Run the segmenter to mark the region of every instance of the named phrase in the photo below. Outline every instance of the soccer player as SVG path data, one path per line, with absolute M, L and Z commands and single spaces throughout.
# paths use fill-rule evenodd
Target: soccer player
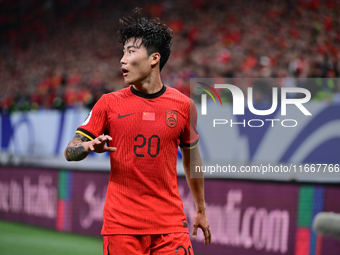
M 180 254 L 194 254 L 190 240 L 182 202 L 178 192 L 176 163 L 178 146 L 180 146 L 183 155 L 182 159 L 187 181 L 195 202 L 196 212 L 193 221 L 193 238 L 197 236 L 197 229 L 201 228 L 205 237 L 204 244 L 211 243 L 211 234 L 206 213 L 204 195 L 203 178 L 190 178 L 190 166 L 203 165 L 197 144 L 199 136 L 196 130 L 197 112 L 193 101 L 178 91 L 162 84 L 160 72 L 169 58 L 172 35 L 172 31 L 157 18 L 149 19 L 140 15 L 140 10 L 136 8 L 134 18 L 128 17 L 120 20 L 121 26 L 119 33 L 123 48 L 123 55 L 121 65 L 125 83 L 130 86 L 119 91 L 103 95 L 95 105 L 84 123 L 78 128 L 74 137 L 68 145 L 64 153 L 68 161 L 82 160 L 91 152 L 110 152 L 111 171 L 104 209 L 103 225 L 102 229 L 104 254 L 151 254 L 155 255 Z

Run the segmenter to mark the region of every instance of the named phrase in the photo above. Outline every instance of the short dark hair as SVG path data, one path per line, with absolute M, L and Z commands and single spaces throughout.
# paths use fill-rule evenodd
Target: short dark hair
M 160 70 L 161 70 L 169 58 L 171 51 L 172 30 L 164 23 L 158 18 L 149 18 L 141 16 L 141 9 L 137 7 L 133 10 L 134 18 L 130 17 L 124 17 L 119 20 L 121 26 L 118 32 L 119 36 L 119 40 L 123 45 L 132 38 L 137 39 L 141 39 L 141 43 L 146 49 L 149 57 L 152 53 L 158 52 L 161 56 L 160 61 Z

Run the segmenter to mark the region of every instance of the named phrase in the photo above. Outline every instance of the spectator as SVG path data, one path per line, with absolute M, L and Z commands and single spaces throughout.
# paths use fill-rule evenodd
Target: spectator
M 163 82 L 180 90 L 189 95 L 189 78 L 194 77 L 234 77 L 238 78 L 261 77 L 283 78 L 282 86 L 308 86 L 301 84 L 292 84 L 290 77 L 308 77 L 331 78 L 339 77 L 340 46 L 340 5 L 339 1 L 281 1 L 231 0 L 227 2 L 222 0 L 174 1 L 148 1 L 143 4 L 144 11 L 151 16 L 158 16 L 172 27 L 174 34 L 172 54 L 167 67 L 162 73 Z M 3 111 L 38 109 L 65 109 L 65 107 L 92 107 L 103 93 L 120 89 L 124 84 L 121 73 L 117 66 L 121 56 L 114 53 L 121 50 L 115 32 L 118 18 L 135 7 L 135 3 L 104 0 L 100 1 L 64 1 L 56 0 L 18 1 L 2 0 L 0 6 L 0 106 Z M 316 99 L 332 99 L 331 94 L 340 90 L 337 83 L 328 82 L 322 85 L 311 85 Z M 268 99 L 268 93 L 262 89 L 257 89 L 257 100 Z M 328 96 L 320 96 L 319 90 L 325 92 Z M 224 100 L 228 101 L 227 94 Z

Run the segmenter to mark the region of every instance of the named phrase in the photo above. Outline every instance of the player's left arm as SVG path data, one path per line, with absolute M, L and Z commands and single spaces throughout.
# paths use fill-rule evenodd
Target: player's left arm
M 204 177 L 203 172 L 195 173 L 195 178 L 190 178 L 190 171 L 193 172 L 195 171 L 195 166 L 202 166 L 202 161 L 198 147 L 199 146 L 195 146 L 195 147 L 191 149 L 187 148 L 181 148 L 183 165 L 185 172 L 187 182 L 194 200 L 196 209 L 195 215 L 193 221 L 193 232 L 192 234 L 194 238 L 197 236 L 197 229 L 201 228 L 205 237 L 204 244 L 211 243 L 211 233 L 208 221 L 206 210 L 204 195 Z

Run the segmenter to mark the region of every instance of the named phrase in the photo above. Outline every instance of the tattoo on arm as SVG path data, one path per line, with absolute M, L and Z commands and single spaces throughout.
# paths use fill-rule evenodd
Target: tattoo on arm
M 65 151 L 65 154 L 68 160 L 71 161 L 79 161 L 85 158 L 89 153 L 84 151 L 86 150 L 85 149 L 82 144 L 84 142 L 90 141 L 88 138 L 80 134 L 75 134 L 74 138 L 71 140 L 67 147 Z

